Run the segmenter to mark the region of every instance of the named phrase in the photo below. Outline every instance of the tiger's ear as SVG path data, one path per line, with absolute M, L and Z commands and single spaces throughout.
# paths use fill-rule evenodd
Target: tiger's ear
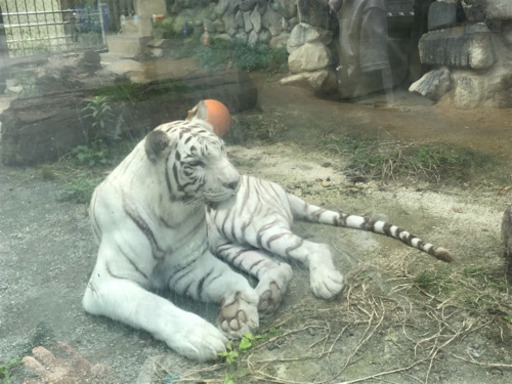
M 208 111 L 206 103 L 202 100 L 201 100 L 190 110 L 189 111 L 186 120 L 193 121 L 191 120 L 199 119 L 205 121 L 206 121 Z
M 146 154 L 150 161 L 155 162 L 157 161 L 164 151 L 166 149 L 169 147 L 170 139 L 168 135 L 164 132 L 160 130 L 154 130 L 147 135 L 145 139 L 145 148 Z

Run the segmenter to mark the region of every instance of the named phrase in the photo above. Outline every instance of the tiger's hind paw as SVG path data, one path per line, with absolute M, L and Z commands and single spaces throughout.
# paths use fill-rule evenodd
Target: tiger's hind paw
M 262 292 L 259 296 L 258 310 L 259 314 L 264 316 L 272 313 L 280 306 L 284 293 L 282 289 L 278 285 L 274 280 L 272 282 L 264 287 Z M 259 293 L 260 284 L 256 287 L 256 291 Z
M 268 315 L 274 312 L 280 305 L 289 283 L 293 275 L 293 271 L 290 265 L 286 263 L 280 263 L 279 265 L 272 268 L 272 270 L 264 273 L 262 278 L 259 282 L 255 289 L 259 297 L 258 312 L 262 315 Z
M 310 279 L 310 286 L 312 291 L 315 296 L 326 300 L 334 298 L 343 288 L 343 276 L 337 271 L 333 269 L 325 269 L 311 274 Z
M 218 317 L 218 322 L 220 329 L 226 333 L 230 337 L 240 337 L 247 333 L 251 333 L 259 327 L 259 320 L 257 308 L 257 304 L 258 300 L 255 292 L 253 291 L 249 298 L 240 292 L 238 292 L 229 300 L 221 300 L 221 311 Z

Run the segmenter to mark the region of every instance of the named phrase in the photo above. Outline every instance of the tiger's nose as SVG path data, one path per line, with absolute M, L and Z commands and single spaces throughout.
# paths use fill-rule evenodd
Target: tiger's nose
M 236 191 L 238 189 L 239 183 L 239 179 L 235 180 L 234 180 L 227 182 L 226 181 L 223 185 L 225 188 L 230 189 L 234 191 Z

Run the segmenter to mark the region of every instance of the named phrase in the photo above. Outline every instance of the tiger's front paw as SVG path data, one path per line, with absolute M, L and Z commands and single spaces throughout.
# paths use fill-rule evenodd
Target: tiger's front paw
M 218 353 L 225 352 L 225 346 L 228 340 L 224 334 L 212 324 L 195 315 L 188 314 L 184 318 L 177 321 L 172 331 L 164 335 L 155 335 L 157 338 L 162 339 L 173 349 L 180 354 L 190 359 L 201 361 L 216 360 Z
M 315 296 L 326 300 L 334 298 L 343 288 L 343 276 L 339 272 L 334 269 L 318 269 L 311 271 L 310 280 L 310 286 L 312 291 Z
M 231 337 L 240 337 L 255 330 L 259 327 L 259 320 L 257 308 L 258 298 L 255 291 L 248 295 L 238 292 L 232 298 L 221 301 L 221 311 L 218 318 L 218 323 L 221 330 Z

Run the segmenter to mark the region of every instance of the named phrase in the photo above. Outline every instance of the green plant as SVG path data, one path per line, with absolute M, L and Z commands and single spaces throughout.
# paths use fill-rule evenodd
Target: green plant
M 108 121 L 112 116 L 112 110 L 108 103 L 108 97 L 104 96 L 96 96 L 92 99 L 86 99 L 87 105 L 80 111 L 85 114 L 81 117 L 92 120 L 91 125 L 85 128 L 84 133 L 86 140 L 88 144 L 93 142 L 96 140 L 106 137 L 105 127 Z
M 58 201 L 71 201 L 80 204 L 84 204 L 89 202 L 93 192 L 97 185 L 103 180 L 103 176 L 96 176 L 85 173 L 81 173 L 76 175 L 66 182 L 63 187 L 59 189 L 57 197 Z
M 238 345 L 234 345 L 232 341 L 229 341 L 226 346 L 226 351 L 218 354 L 218 356 L 224 360 L 227 366 L 223 384 L 231 384 L 235 383 L 235 379 L 239 379 L 247 375 L 248 371 L 244 369 L 240 370 L 238 368 L 240 356 L 247 353 L 254 345 L 256 341 L 265 338 L 261 335 L 255 335 L 251 333 L 248 333 L 243 336 Z
M 439 271 L 439 273 L 428 271 L 424 271 L 417 275 L 414 281 L 416 287 L 421 290 L 429 294 L 434 295 L 448 294 L 452 292 L 457 289 L 457 287 L 453 280 L 451 276 L 452 273 L 451 268 L 447 267 Z
M 106 149 L 101 141 L 95 141 L 91 146 L 84 145 L 80 145 L 72 149 L 71 153 L 76 159 L 80 165 L 85 165 L 89 167 L 92 167 L 99 164 L 106 164 L 108 160 L 106 156 Z
M 437 291 L 438 291 L 437 286 L 437 280 L 435 274 L 429 271 L 424 271 L 417 276 L 416 277 L 414 281 L 417 287 L 428 292 Z
M 283 72 L 287 67 L 287 61 L 288 55 L 286 49 L 278 49 L 274 50 L 267 45 L 259 43 L 253 45 L 241 40 L 236 40 L 230 41 L 219 39 L 214 39 L 209 45 L 199 47 L 195 56 L 196 60 L 200 66 L 206 69 L 218 69 L 224 67 L 228 61 L 237 67 L 249 71 Z
M 10 373 L 12 368 L 17 366 L 21 364 L 21 359 L 19 358 L 15 358 L 10 360 L 9 360 L 5 363 L 0 364 L 0 379 L 2 379 L 2 384 L 9 384 L 10 382 Z

